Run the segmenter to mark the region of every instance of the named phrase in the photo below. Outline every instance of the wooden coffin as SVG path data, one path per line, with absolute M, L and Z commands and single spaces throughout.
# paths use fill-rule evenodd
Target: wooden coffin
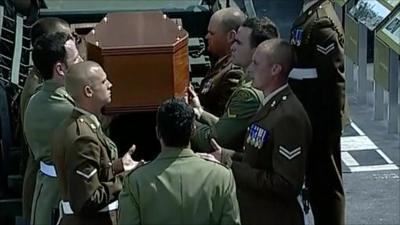
M 93 60 L 102 65 L 109 79 L 113 83 L 112 92 L 112 103 L 105 108 L 105 113 L 114 113 L 156 110 L 159 105 L 168 98 L 184 96 L 185 90 L 189 82 L 188 36 L 188 33 L 160 12 L 132 12 L 128 13 L 110 13 L 90 32 L 86 35 L 88 60 Z

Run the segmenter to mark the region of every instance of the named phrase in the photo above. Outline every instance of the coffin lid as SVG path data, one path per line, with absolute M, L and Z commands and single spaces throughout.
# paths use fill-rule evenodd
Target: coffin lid
M 107 14 L 85 38 L 88 44 L 95 46 L 100 49 L 103 55 L 107 55 L 141 53 L 173 53 L 185 46 L 188 38 L 188 34 L 183 28 L 179 30 L 178 25 L 168 18 L 161 11 L 149 11 L 145 12 L 135 12 L 113 13 Z

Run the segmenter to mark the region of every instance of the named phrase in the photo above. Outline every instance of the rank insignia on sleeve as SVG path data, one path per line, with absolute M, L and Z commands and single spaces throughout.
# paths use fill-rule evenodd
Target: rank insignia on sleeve
M 211 79 L 210 79 L 207 81 L 206 82 L 201 90 L 201 94 L 206 94 L 211 88 L 213 80 Z
M 325 47 L 320 45 L 315 46 L 317 47 L 317 51 L 325 55 L 327 55 L 335 49 L 335 47 L 334 43 L 331 43 L 331 44 Z
M 300 46 L 301 45 L 303 30 L 301 29 L 294 29 L 296 30 L 292 30 L 291 35 L 291 44 L 296 46 Z
M 227 110 L 227 114 L 228 118 L 236 118 L 237 116 L 237 114 L 231 113 L 231 111 L 229 107 Z
M 238 100 L 239 101 L 244 102 L 250 99 L 251 98 L 251 94 L 247 91 L 241 91 L 243 90 L 239 91 L 238 91 L 236 95 L 236 97 Z
M 89 171 L 86 173 L 82 171 L 78 170 L 76 170 L 76 173 L 81 176 L 87 179 L 89 179 L 94 175 L 96 174 L 97 170 L 98 169 L 93 169 L 93 170 L 89 172 Z
M 248 131 L 248 135 L 246 139 L 246 143 L 258 149 L 261 149 L 264 144 L 268 141 L 269 134 L 268 130 L 265 129 L 255 124 L 253 124 L 249 127 Z
M 283 146 L 279 146 L 279 153 L 283 155 L 283 156 L 289 160 L 290 160 L 301 154 L 301 147 L 298 147 L 290 151 L 284 147 Z

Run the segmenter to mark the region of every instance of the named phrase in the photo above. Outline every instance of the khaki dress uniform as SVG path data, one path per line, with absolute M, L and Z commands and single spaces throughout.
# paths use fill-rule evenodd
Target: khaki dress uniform
M 211 162 L 200 158 L 190 148 L 176 148 L 168 147 L 163 149 L 155 160 L 134 170 L 128 177 L 124 179 L 124 186 L 119 198 L 121 206 L 120 209 L 120 225 L 158 224 L 179 224 L 202 225 L 207 224 L 212 225 L 219 224 L 234 225 L 240 224 L 239 211 L 236 194 L 234 179 L 231 170 L 215 162 Z
M 296 197 L 300 194 L 304 180 L 306 155 L 311 141 L 311 126 L 304 108 L 289 87 L 285 85 L 270 99 L 266 103 L 252 119 L 244 140 L 243 154 L 232 150 L 222 149 L 222 162 L 232 168 L 237 186 L 237 192 L 242 224 L 285 225 L 299 225 L 304 224 L 303 211 Z
M 218 60 L 208 73 L 203 79 L 200 85 L 198 96 L 202 105 L 206 111 L 218 117 L 222 116 L 227 102 L 229 98 L 233 92 L 236 86 L 238 86 L 240 80 L 244 75 L 244 74 L 241 68 L 232 64 L 231 55 L 226 55 Z
M 345 97 L 344 56 L 343 50 L 344 36 L 341 24 L 330 1 L 322 0 L 313 5 L 295 20 L 291 32 L 291 42 L 297 54 L 298 61 L 291 73 L 289 82 L 294 92 L 305 108 L 311 121 L 314 135 L 312 144 L 307 161 L 306 184 L 309 190 L 311 207 L 316 225 L 332 224 L 333 225 L 344 224 L 345 199 L 342 181 L 340 138 L 343 124 L 348 121 Z
M 51 156 L 52 152 L 51 140 L 55 130 L 62 122 L 66 118 L 71 114 L 73 107 L 73 100 L 67 93 L 64 87 L 60 86 L 52 80 L 45 80 L 43 86 L 30 100 L 25 113 L 24 126 L 24 130 L 27 141 L 33 154 L 34 160 L 40 163 L 40 169 L 36 176 L 36 182 L 32 206 L 31 220 L 31 224 L 38 224 L 42 225 L 51 224 L 52 214 L 54 208 L 58 208 L 59 196 L 59 187 L 56 173 Z
M 32 152 L 27 145 L 26 147 L 26 152 L 24 152 L 25 156 L 27 159 L 26 163 L 26 167 L 24 175 L 22 195 L 23 217 L 29 221 L 30 221 L 31 211 L 36 179 L 37 172 L 39 169 L 39 162 L 34 161 Z M 20 109 L 21 123 L 24 124 L 24 117 L 27 106 L 30 99 L 39 89 L 42 85 L 42 82 L 35 67 L 30 71 L 30 72 L 25 82 L 24 87 L 21 94 L 20 103 Z
M 208 152 L 212 150 L 210 143 L 211 138 L 214 138 L 220 145 L 230 149 L 240 149 L 242 146 L 246 129 L 249 125 L 249 121 L 255 114 L 260 107 L 264 96 L 262 92 L 252 87 L 252 82 L 242 78 L 239 85 L 232 94 L 228 100 L 223 115 L 219 118 L 205 111 L 203 112 L 196 125 L 195 133 L 191 140 L 191 147 L 197 152 Z
M 74 108 L 71 116 L 64 121 L 63 125 L 59 127 L 55 134 L 53 158 L 59 178 L 61 198 L 60 207 L 60 224 L 83 225 L 116 225 L 118 222 L 118 195 L 122 187 L 121 174 L 124 170 L 122 160 L 117 158 L 118 154 L 116 146 L 103 132 L 100 124 L 96 116 L 79 108 Z

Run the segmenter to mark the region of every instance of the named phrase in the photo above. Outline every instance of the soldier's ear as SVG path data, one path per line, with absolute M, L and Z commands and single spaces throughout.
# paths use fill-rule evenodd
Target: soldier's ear
M 282 69 L 282 65 L 278 64 L 274 64 L 272 67 L 272 74 L 275 76 L 281 73 L 283 68 Z
M 63 63 L 59 61 L 54 65 L 53 70 L 54 70 L 53 73 L 56 72 L 54 73 L 61 76 L 65 76 L 65 71 L 67 70 L 62 67 L 65 67 L 64 63 Z
M 227 35 L 228 42 L 230 43 L 234 43 L 236 34 L 236 31 L 234 30 L 230 30 Z
M 88 85 L 85 85 L 84 88 L 84 95 L 89 98 L 91 98 L 93 96 L 93 92 L 92 88 Z

